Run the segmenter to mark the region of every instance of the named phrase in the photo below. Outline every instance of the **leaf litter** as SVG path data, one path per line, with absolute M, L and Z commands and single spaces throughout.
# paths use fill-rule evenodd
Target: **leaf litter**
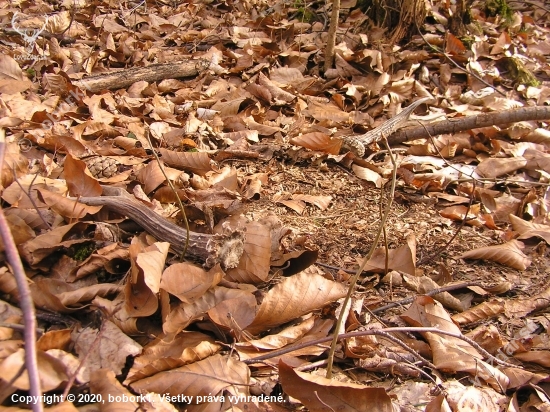
M 391 118 L 417 97 L 434 97 L 412 117 L 411 125 L 424 122 L 547 104 L 549 14 L 542 3 L 514 4 L 509 19 L 490 16 L 475 2 L 470 40 L 445 33 L 449 10 L 444 2 L 432 2 L 423 33 L 402 46 L 386 44 L 355 2 L 343 2 L 334 68 L 321 75 L 329 6 L 319 3 L 256 2 L 108 3 L 64 2 L 65 11 L 46 1 L 20 7 L 4 1 L 3 20 L 6 26 L 47 31 L 30 44 L 17 31 L 0 34 L 0 125 L 6 132 L 6 145 L 1 182 L 2 206 L 25 266 L 39 321 L 38 368 L 44 394 L 77 394 L 79 401 L 57 405 L 71 411 L 103 398 L 94 408 L 166 410 L 394 410 L 544 410 L 549 396 L 548 294 L 549 256 L 548 122 L 527 121 L 468 130 L 391 145 L 398 164 L 398 190 L 385 230 L 385 245 L 374 252 L 347 308 L 341 308 L 350 276 L 371 247 L 387 197 L 392 168 L 389 153 L 374 144 L 361 159 L 343 147 L 341 137 L 362 134 Z M 19 294 L 9 264 L 0 255 L 2 408 L 26 409 L 29 380 L 25 367 Z M 234 264 L 173 253 L 184 248 L 165 241 L 163 230 L 146 231 L 115 208 L 88 205 L 78 200 L 101 197 L 109 186 L 123 188 L 147 215 L 167 219 L 209 239 L 233 239 L 239 258 Z M 94 89 L 89 76 L 151 66 L 153 76 L 183 60 L 194 72 L 186 78 L 137 79 L 127 86 L 116 82 Z M 328 346 L 340 310 L 346 310 L 344 332 L 359 333 L 339 341 L 333 380 L 324 378 Z M 436 327 L 446 333 L 397 331 L 384 335 L 387 327 Z M 468 74 L 425 43 L 441 46 L 445 36 L 445 55 L 467 66 Z M 185 217 L 177 205 L 177 196 L 183 201 Z

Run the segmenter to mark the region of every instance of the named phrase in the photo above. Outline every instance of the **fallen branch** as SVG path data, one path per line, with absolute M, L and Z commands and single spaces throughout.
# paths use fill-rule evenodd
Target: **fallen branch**
M 499 112 L 484 113 L 476 115 L 459 118 L 448 119 L 438 122 L 421 126 L 410 127 L 401 129 L 395 133 L 388 137 L 388 142 L 393 145 L 421 138 L 427 138 L 431 135 L 452 134 L 473 129 L 498 125 L 503 125 L 521 121 L 544 120 L 550 120 L 550 107 L 546 106 L 531 107 L 515 109 Z
M 127 87 L 138 81 L 154 82 L 159 80 L 192 77 L 197 75 L 208 68 L 211 63 L 207 60 L 202 59 L 200 60 L 191 60 L 159 64 L 155 64 L 145 67 L 138 67 L 107 73 L 101 75 L 84 78 L 72 83 L 83 90 L 94 92 L 109 89 L 118 89 Z
M 89 197 L 80 197 L 78 201 L 90 206 L 103 206 L 115 212 L 128 217 L 133 220 L 154 237 L 159 240 L 169 242 L 175 252 L 182 253 L 187 235 L 187 231 L 152 211 L 146 206 L 135 199 L 123 189 L 103 186 L 103 193 L 107 196 Z M 243 252 L 244 242 L 244 235 L 240 230 L 227 234 L 203 234 L 189 231 L 189 245 L 186 252 L 186 256 L 194 257 L 206 262 L 206 267 L 212 267 L 219 262 L 224 269 L 236 267 Z

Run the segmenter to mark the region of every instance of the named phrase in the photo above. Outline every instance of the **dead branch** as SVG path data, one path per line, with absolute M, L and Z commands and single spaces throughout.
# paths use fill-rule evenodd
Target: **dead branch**
M 204 60 L 189 60 L 185 61 L 158 64 L 154 64 L 146 67 L 136 67 L 85 78 L 78 81 L 73 82 L 74 85 L 84 90 L 95 92 L 103 90 L 124 88 L 129 86 L 138 81 L 154 82 L 165 79 L 192 77 L 197 75 L 208 67 L 210 61 Z
M 115 212 L 128 217 L 133 220 L 154 237 L 159 240 L 169 242 L 173 250 L 182 254 L 188 231 L 172 223 L 163 217 L 155 213 L 142 203 L 136 200 L 123 189 L 103 186 L 103 193 L 107 196 L 89 197 L 78 198 L 79 202 L 92 206 L 103 206 Z M 198 258 L 206 262 L 206 267 L 211 267 L 219 262 L 224 269 L 236 267 L 243 252 L 244 236 L 241 231 L 234 231 L 228 234 L 204 234 L 189 231 L 189 244 L 185 255 Z
M 442 134 L 452 134 L 473 129 L 498 125 L 504 125 L 516 122 L 538 120 L 550 120 L 550 107 L 544 106 L 531 107 L 515 109 L 500 112 L 484 113 L 476 115 L 459 118 L 448 119 L 438 122 L 421 126 L 410 127 L 401 129 L 388 138 L 388 142 L 393 145 L 420 138 L 427 138 L 431 135 L 434 136 Z

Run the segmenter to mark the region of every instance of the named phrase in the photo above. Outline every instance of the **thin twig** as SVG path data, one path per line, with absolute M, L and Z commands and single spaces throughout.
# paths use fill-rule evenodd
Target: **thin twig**
M 375 335 L 387 337 L 388 333 L 400 332 L 419 333 L 434 333 L 453 337 L 465 341 L 471 345 L 483 356 L 494 362 L 503 366 L 516 368 L 518 366 L 501 360 L 495 357 L 482 348 L 479 344 L 461 334 L 450 332 L 434 327 L 392 327 L 394 328 L 375 329 L 364 331 L 352 332 L 338 335 L 338 339 Z M 327 337 L 286 347 L 254 358 L 243 360 L 244 363 L 251 364 L 268 359 L 281 356 L 288 353 L 311 346 L 318 345 L 332 340 L 332 336 Z M 398 339 L 394 341 L 403 347 L 406 346 L 408 351 L 412 353 L 410 348 Z M 422 361 L 423 365 L 427 365 L 431 363 L 419 355 L 418 359 Z M 427 364 L 423 362 L 428 362 Z
M 34 307 L 28 282 L 19 254 L 2 208 L 0 208 L 0 235 L 4 244 L 6 257 L 12 269 L 16 282 L 18 290 L 20 307 L 23 313 L 25 348 L 25 360 L 30 386 L 30 395 L 35 396 L 37 401 L 32 403 L 32 410 L 35 412 L 43 412 L 43 407 L 41 397 L 40 380 L 38 372 L 38 368 L 36 350 L 36 330 L 37 326 Z M 5 153 L 5 130 L 0 127 L 0 170 L 3 170 L 4 157 Z
M 392 183 L 388 202 L 387 204 L 376 235 L 373 243 L 368 253 L 364 258 L 360 266 L 357 270 L 355 274 L 351 279 L 347 294 L 342 305 L 342 309 L 337 322 L 332 340 L 331 347 L 329 352 L 326 377 L 330 380 L 332 373 L 332 368 L 334 355 L 338 339 L 338 332 L 342 324 L 348 303 L 351 299 L 351 295 L 353 291 L 358 279 L 367 263 L 371 258 L 378 244 L 385 224 L 390 212 L 394 197 L 397 178 L 397 165 L 391 149 L 386 140 L 385 136 L 381 136 L 388 151 L 393 166 L 392 177 Z
M 426 44 L 433 50 L 437 53 L 443 54 L 443 55 L 460 70 L 467 74 L 472 76 L 487 86 L 492 88 L 498 93 L 505 97 L 507 97 L 505 93 L 502 92 L 492 85 L 487 82 L 475 73 L 466 69 L 461 66 L 456 62 L 446 53 L 440 50 L 436 47 L 429 43 L 422 33 L 420 29 L 416 23 L 415 23 L 418 32 Z
M 450 285 L 439 288 L 433 289 L 428 292 L 421 294 L 424 296 L 433 296 L 445 292 L 461 289 L 472 286 L 478 286 L 484 288 L 488 288 L 485 286 L 478 282 L 466 282 L 462 283 Z M 408 304 L 413 302 L 418 296 L 414 296 L 408 298 L 385 305 L 372 310 L 372 313 L 376 314 L 390 309 Z
M 24 188 L 19 181 L 15 173 L 15 170 L 12 166 L 12 171 L 14 178 L 14 180 L 18 186 L 19 186 L 22 191 L 28 198 L 35 210 L 37 211 L 38 215 L 45 225 L 50 229 L 51 229 L 51 225 L 45 218 L 42 214 L 31 195 L 31 192 L 32 186 L 38 175 L 38 171 L 35 175 L 29 185 L 27 190 L 26 192 Z
M 421 259 L 418 263 L 418 266 L 426 262 L 435 258 L 445 250 L 447 250 L 450 245 L 458 235 L 462 229 L 465 225 L 468 219 L 468 214 L 474 201 L 476 184 L 476 179 L 472 177 L 473 186 L 472 191 L 466 211 L 464 217 L 461 221 L 459 226 L 451 238 L 441 247 L 433 253 Z M 444 161 L 445 163 L 449 165 L 442 155 L 433 138 L 426 129 L 434 147 L 438 154 Z
M 189 224 L 184 208 L 183 204 L 176 190 L 171 181 L 168 177 L 162 165 L 159 157 L 152 145 L 151 140 L 149 136 L 149 132 L 146 132 L 145 136 L 151 148 L 158 165 L 168 184 L 171 189 L 176 197 L 184 220 L 186 232 L 186 241 L 180 258 L 182 262 L 189 246 L 190 236 L 190 231 Z

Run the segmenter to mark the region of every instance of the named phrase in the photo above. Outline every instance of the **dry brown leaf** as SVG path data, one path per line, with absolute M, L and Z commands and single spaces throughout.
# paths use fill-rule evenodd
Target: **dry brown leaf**
M 88 206 L 71 199 L 69 199 L 56 193 L 39 189 L 37 190 L 42 201 L 58 214 L 64 217 L 72 219 L 80 219 L 89 214 L 96 214 L 103 206 Z
M 116 326 L 112 322 L 105 320 L 102 325 L 100 330 L 89 327 L 73 331 L 72 339 L 75 344 L 75 350 L 85 368 L 85 379 L 89 380 L 91 375 L 96 371 L 105 368 L 119 374 L 126 363 L 127 356 L 136 356 L 142 352 L 142 347 L 137 343 L 126 335 Z
M 162 160 L 169 166 L 188 171 L 204 176 L 208 172 L 212 170 L 210 159 L 206 153 L 202 152 L 176 152 L 161 148 L 159 151 L 162 156 Z
M 213 339 L 207 335 L 197 332 L 183 332 L 174 338 L 175 339 L 160 336 L 143 348 L 142 354 L 136 357 L 127 378 L 124 383 L 126 384 L 146 378 L 162 371 L 173 369 L 202 360 L 217 353 L 222 347 L 215 343 Z
M 76 197 L 85 197 L 100 196 L 102 192 L 102 189 L 98 181 L 84 172 L 87 168 L 86 163 L 81 160 L 74 158 L 69 154 L 66 155 L 64 166 L 64 175 L 70 195 Z
M 18 245 L 28 241 L 31 239 L 35 238 L 35 234 L 33 230 L 29 227 L 23 219 L 19 217 L 15 214 L 11 214 L 6 216 L 7 225 L 9 229 L 12 234 L 15 245 Z M 4 243 L 2 238 L 0 236 L 0 252 L 4 251 Z
M 214 355 L 198 362 L 168 371 L 162 372 L 150 377 L 132 383 L 130 387 L 138 393 L 153 392 L 173 396 L 184 395 L 190 399 L 190 404 L 198 404 L 199 397 L 206 397 L 201 403 L 207 404 L 207 396 L 217 397 L 225 389 L 231 386 L 243 387 L 249 384 L 250 372 L 245 364 L 229 357 Z M 219 405 L 219 397 L 215 400 L 211 400 L 208 404 Z
M 219 264 L 207 271 L 197 266 L 187 262 L 182 262 L 171 265 L 163 271 L 160 287 L 169 293 L 175 296 L 184 303 L 190 303 L 202 295 L 210 288 L 217 285 L 225 275 Z
M 512 229 L 520 234 L 520 239 L 528 239 L 532 237 L 536 237 L 540 238 L 544 240 L 550 245 L 550 226 L 526 221 L 512 214 L 509 215 L 510 222 L 512 225 Z
M 339 153 L 342 143 L 341 139 L 333 139 L 328 135 L 324 133 L 318 132 L 314 132 L 292 138 L 289 143 L 307 148 L 311 150 L 321 151 L 330 154 L 336 155 Z
M 271 233 L 268 227 L 258 222 L 245 223 L 246 230 L 245 234 L 244 249 L 241 258 L 237 267 L 226 271 L 227 279 L 238 282 L 256 284 L 267 280 L 269 273 L 271 254 Z
M 216 286 L 210 289 L 205 293 L 190 303 L 180 303 L 172 308 L 163 325 L 163 329 L 165 333 L 170 334 L 178 333 L 195 320 L 201 317 L 225 301 L 231 301 L 231 305 L 235 314 L 229 311 L 225 311 L 222 315 L 231 320 L 233 326 L 243 328 L 249 324 L 250 313 L 255 314 L 256 310 L 256 300 L 253 294 L 249 292 Z M 223 311 L 227 308 L 223 306 L 218 311 Z M 244 310 L 234 309 L 242 306 Z M 244 317 L 238 319 L 239 314 Z
M 482 303 L 459 314 L 453 315 L 452 319 L 460 325 L 464 325 L 478 322 L 482 320 L 493 318 L 504 312 L 505 305 L 503 301 L 495 299 L 491 301 Z
M 531 261 L 521 250 L 523 247 L 523 243 L 513 240 L 504 244 L 480 248 L 466 252 L 458 257 L 460 259 L 479 259 L 493 261 L 520 270 L 525 270 L 530 265 Z
M 330 281 L 319 275 L 310 275 L 302 272 L 302 273 L 287 278 L 267 292 L 254 320 L 247 328 L 250 333 L 255 334 L 287 322 L 311 311 L 319 309 L 326 305 L 343 297 L 347 292 L 347 288 L 343 285 L 339 283 Z
M 160 289 L 160 284 L 163 270 L 170 245 L 168 242 L 157 242 L 150 246 L 146 247 L 139 242 L 138 238 L 134 238 L 130 250 L 130 254 L 132 266 L 131 271 L 131 280 L 126 283 L 125 291 L 126 301 L 126 311 L 132 316 L 142 317 L 151 315 L 158 309 L 158 299 L 157 295 Z
M 498 369 L 483 361 L 480 354 L 468 343 L 460 339 L 435 333 L 421 332 L 430 345 L 433 353 L 433 362 L 440 371 L 468 372 L 473 376 L 479 377 L 495 388 L 507 388 L 508 380 Z M 459 328 L 455 325 L 450 316 L 438 302 L 427 296 L 421 296 L 416 299 L 406 312 L 401 316 L 408 324 L 418 327 L 433 327 L 456 334 L 461 334 Z
M 16 60 L 6 54 L 2 54 L 0 57 L 0 92 L 6 94 L 14 94 L 23 92 L 32 86 L 32 82 L 25 76 Z
M 527 165 L 527 160 L 522 157 L 517 157 L 513 158 L 488 158 L 480 163 L 477 167 L 476 172 L 481 176 L 487 178 L 495 178 L 504 175 L 508 174 L 524 167 Z
M 49 391 L 58 388 L 60 384 L 68 379 L 68 375 L 62 362 L 42 351 L 37 351 L 38 370 L 40 381 L 40 386 L 43 391 Z M 25 364 L 25 349 L 19 349 L 5 358 L 0 364 L 0 369 L 2 372 L 2 379 L 7 382 L 10 382 L 13 387 L 22 390 L 29 390 L 29 380 Z M 19 376 L 20 370 L 23 371 Z
M 350 383 L 344 383 L 318 376 L 296 371 L 281 360 L 278 365 L 281 384 L 286 393 L 299 400 L 312 412 L 317 412 L 331 410 L 337 410 L 371 412 L 390 412 L 394 410 L 390 397 L 383 388 L 376 388 Z
M 108 367 L 107 368 L 94 370 L 90 375 L 90 389 L 92 394 L 100 395 L 102 399 L 107 401 L 102 404 L 102 411 L 109 412 L 134 412 L 141 407 L 139 403 L 135 402 L 135 395 L 122 386 L 115 377 L 115 373 Z

